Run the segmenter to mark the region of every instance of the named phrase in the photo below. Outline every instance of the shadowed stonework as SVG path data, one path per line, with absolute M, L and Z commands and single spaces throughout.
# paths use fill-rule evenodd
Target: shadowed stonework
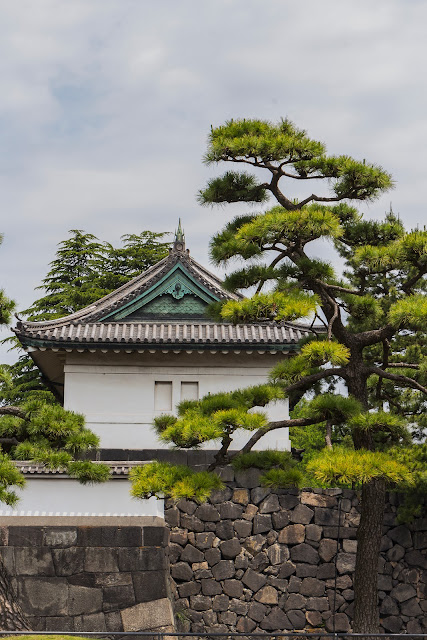
M 69 517 L 47 518 L 25 518 L 26 522 L 31 521 L 31 527 L 18 523 L 25 519 L 17 517 L 0 520 L 3 545 L 1 552 L 5 566 L 11 576 L 20 603 L 33 630 L 72 631 L 127 631 L 159 629 L 173 631 L 173 615 L 169 592 L 169 575 L 167 557 L 168 532 L 162 520 L 157 518 L 79 518 L 76 526 L 77 519 Z M 5 521 L 16 523 L 17 526 L 4 526 Z
M 356 533 L 359 522 L 359 496 L 356 492 L 336 489 L 292 490 L 273 491 L 259 487 L 259 474 L 256 470 L 234 473 L 230 467 L 221 470 L 228 487 L 213 494 L 210 503 L 202 505 L 186 500 L 166 504 L 165 517 L 171 529 L 169 552 L 176 610 L 181 612 L 178 619 L 183 631 L 203 631 L 274 632 L 313 629 L 342 632 L 351 631 L 354 597 L 353 582 L 357 545 Z M 379 568 L 379 598 L 382 629 L 387 632 L 427 633 L 427 519 L 418 519 L 409 528 L 396 522 L 397 497 L 392 494 L 386 510 Z

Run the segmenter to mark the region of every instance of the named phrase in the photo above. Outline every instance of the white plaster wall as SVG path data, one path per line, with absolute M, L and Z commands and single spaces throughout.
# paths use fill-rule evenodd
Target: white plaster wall
M 130 494 L 130 482 L 126 479 L 113 479 L 105 483 L 90 485 L 82 485 L 76 480 L 69 478 L 55 477 L 28 478 L 25 488 L 17 492 L 21 498 L 15 509 L 6 508 L 0 510 L 0 515 L 29 515 L 40 516 L 44 515 L 55 516 L 107 516 L 111 515 L 120 516 L 153 516 L 164 517 L 164 502 L 155 498 L 144 500 L 133 498 Z
M 84 414 L 89 428 L 99 435 L 102 448 L 156 449 L 168 447 L 159 442 L 151 425 L 154 417 L 163 412 L 154 410 L 154 386 L 156 381 L 172 381 L 173 407 L 180 402 L 181 382 L 199 382 L 199 398 L 209 393 L 233 390 L 265 382 L 271 369 L 279 357 L 269 354 L 214 354 L 207 352 L 193 354 L 177 353 L 157 353 L 131 354 L 126 358 L 121 354 L 69 354 L 65 367 L 65 407 Z M 268 434 L 258 443 L 258 448 L 277 448 L 285 450 L 290 448 L 288 429 L 280 429 Z M 288 402 L 278 402 L 267 408 L 270 420 L 278 420 L 288 417 Z M 234 439 L 234 447 L 240 447 L 249 437 L 247 432 L 237 432 Z M 213 443 L 208 443 L 205 448 L 214 448 Z

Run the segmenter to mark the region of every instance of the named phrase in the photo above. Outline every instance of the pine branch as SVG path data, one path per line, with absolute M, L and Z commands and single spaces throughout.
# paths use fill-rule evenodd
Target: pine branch
M 265 434 L 277 429 L 289 427 L 302 427 L 307 426 L 321 422 L 318 417 L 316 418 L 298 418 L 279 421 L 271 422 L 265 427 L 256 431 L 240 451 L 234 455 L 238 455 L 249 452 L 252 448 Z
M 418 370 L 420 369 L 420 365 L 411 363 L 410 364 L 404 363 L 388 363 L 386 368 L 401 368 Z
M 414 380 L 406 376 L 400 375 L 395 374 L 384 371 L 378 367 L 371 366 L 367 369 L 370 374 L 374 374 L 393 381 L 405 387 L 410 387 L 422 392 L 427 395 L 427 388 L 423 386 Z
M 27 414 L 18 407 L 14 406 L 2 406 L 4 407 L 0 407 L 0 415 L 8 415 L 17 417 L 26 420 L 28 420 Z

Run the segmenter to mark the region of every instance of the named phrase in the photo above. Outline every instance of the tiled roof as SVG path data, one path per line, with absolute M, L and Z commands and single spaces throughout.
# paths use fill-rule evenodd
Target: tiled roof
M 290 345 L 311 334 L 309 327 L 287 324 L 262 323 L 256 324 L 234 325 L 226 323 L 202 322 L 176 322 L 167 323 L 155 322 L 125 322 L 74 324 L 65 324 L 59 326 L 36 323 L 26 323 L 23 335 L 26 343 L 45 343 L 62 348 L 73 345 L 89 347 L 94 346 L 122 345 L 128 347 L 140 348 L 146 345 L 170 345 L 189 346 L 193 345 L 210 347 L 215 346 L 233 346 Z M 21 331 L 18 327 L 16 331 L 18 337 L 21 338 Z
M 15 461 L 15 466 L 26 476 L 51 476 L 68 477 L 66 471 L 62 468 L 51 469 L 42 464 L 29 462 L 30 461 Z M 110 466 L 110 472 L 113 477 L 123 476 L 127 477 L 131 469 L 136 466 L 147 464 L 145 461 L 106 461 L 98 464 L 105 464 Z
M 51 320 L 34 322 L 26 321 L 18 321 L 18 329 L 24 328 L 26 333 L 34 327 L 41 328 L 47 328 L 60 327 L 71 324 L 79 324 L 94 323 L 110 314 L 127 303 L 138 297 L 155 284 L 164 276 L 179 262 L 195 279 L 209 290 L 217 299 L 242 299 L 241 295 L 232 294 L 224 289 L 221 280 L 209 272 L 190 257 L 189 252 L 179 252 L 173 251 L 168 256 L 121 287 L 87 307 L 67 316 Z

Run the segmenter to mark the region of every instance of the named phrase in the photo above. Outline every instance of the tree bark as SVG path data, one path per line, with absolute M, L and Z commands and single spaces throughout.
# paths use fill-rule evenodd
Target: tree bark
M 22 631 L 31 629 L 21 608 L 12 585 L 10 577 L 1 559 L 0 560 L 0 629 L 3 631 Z
M 378 586 L 378 563 L 380 551 L 385 503 L 385 483 L 383 479 L 373 479 L 362 486 L 361 518 L 357 533 L 358 542 L 354 583 L 354 608 L 353 631 L 357 633 L 379 633 Z

